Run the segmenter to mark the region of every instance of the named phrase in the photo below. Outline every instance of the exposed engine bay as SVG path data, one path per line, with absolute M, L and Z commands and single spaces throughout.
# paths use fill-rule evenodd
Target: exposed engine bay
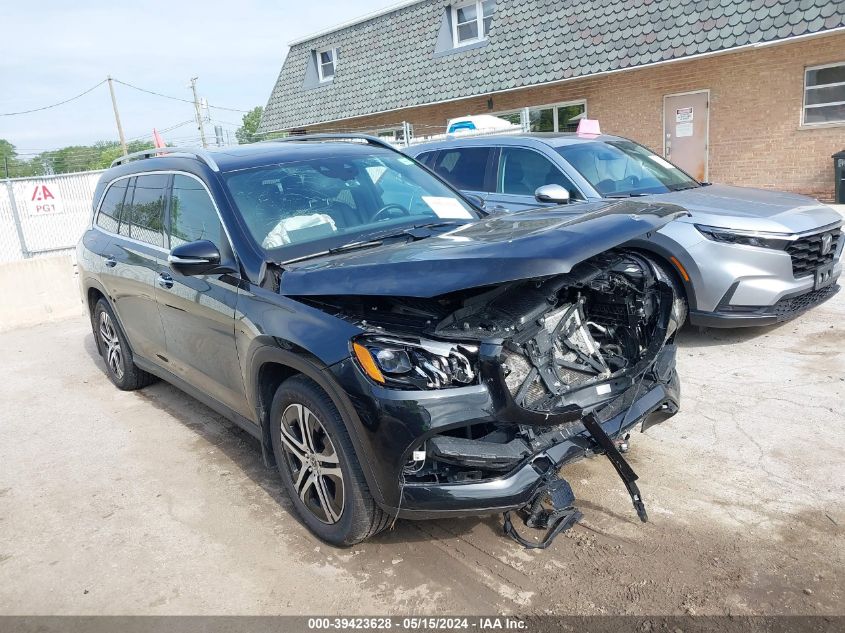
M 380 370 L 384 385 L 396 389 L 451 389 L 485 384 L 495 405 L 489 419 L 462 426 L 438 429 L 410 451 L 402 476 L 403 485 L 433 485 L 480 481 L 500 477 L 529 460 L 548 482 L 537 495 L 569 500 L 572 491 L 563 493 L 556 474 L 563 461 L 554 462 L 543 452 L 562 443 L 573 444 L 581 454 L 606 453 L 622 477 L 642 520 L 645 515 L 633 473 L 601 425 L 619 418 L 616 440 L 645 415 L 627 415 L 636 398 L 653 383 L 674 381 L 674 350 L 670 340 L 684 318 L 670 279 L 660 267 L 636 252 L 616 249 L 577 264 L 569 273 L 540 279 L 513 282 L 431 298 L 359 296 L 307 297 L 304 301 L 354 323 L 366 332 L 357 341 L 367 350 Z M 533 518 L 527 524 L 545 527 L 549 522 L 539 503 L 530 503 Z M 672 404 L 668 416 L 678 410 Z M 593 440 L 584 441 L 585 431 Z M 566 521 L 575 522 L 570 512 Z

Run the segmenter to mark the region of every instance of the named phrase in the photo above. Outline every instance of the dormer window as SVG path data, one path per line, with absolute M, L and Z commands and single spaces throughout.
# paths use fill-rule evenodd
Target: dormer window
M 325 49 L 317 52 L 317 65 L 320 82 L 327 82 L 332 80 L 334 76 L 337 56 L 335 47 L 330 49 Z
M 484 40 L 488 34 L 495 9 L 495 0 L 473 0 L 469 2 L 457 3 L 452 6 L 453 41 L 456 48 Z

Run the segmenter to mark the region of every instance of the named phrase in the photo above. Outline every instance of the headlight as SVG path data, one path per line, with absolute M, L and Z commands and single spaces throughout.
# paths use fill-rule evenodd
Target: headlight
M 703 225 L 695 224 L 695 228 L 706 237 L 711 240 L 718 242 L 731 244 L 751 246 L 783 250 L 790 240 L 789 234 L 752 231 L 747 231 L 728 229 Z
M 364 373 L 377 383 L 388 386 L 421 389 L 436 389 L 469 385 L 476 381 L 477 372 L 475 368 L 478 349 L 475 345 L 416 339 L 411 340 L 382 336 L 363 336 L 352 341 L 354 355 Z

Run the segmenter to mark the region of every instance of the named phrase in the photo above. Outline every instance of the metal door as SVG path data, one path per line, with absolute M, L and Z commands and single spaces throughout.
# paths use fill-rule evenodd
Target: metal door
M 708 139 L 709 117 L 709 90 L 664 96 L 664 157 L 700 181 L 706 181 L 708 177 Z

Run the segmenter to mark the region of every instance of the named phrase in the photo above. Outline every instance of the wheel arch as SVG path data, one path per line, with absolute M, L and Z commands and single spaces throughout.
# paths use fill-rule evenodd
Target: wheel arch
M 124 334 L 130 354 L 134 357 L 134 350 L 132 344 L 127 335 L 119 314 L 111 298 L 105 289 L 96 281 L 92 279 L 87 279 L 84 288 L 84 295 L 88 308 L 89 316 L 96 341 L 96 324 L 94 321 L 94 315 L 98 301 L 104 299 L 110 308 L 118 326 Z
M 265 465 L 272 468 L 275 464 L 270 435 L 270 412 L 273 399 L 278 388 L 289 378 L 300 375 L 307 377 L 328 395 L 342 417 L 370 490 L 377 501 L 382 501 L 383 497 L 377 480 L 366 458 L 359 433 L 361 422 L 351 401 L 341 386 L 337 383 L 328 367 L 314 355 L 303 349 L 298 348 L 284 349 L 276 345 L 267 344 L 259 346 L 251 353 L 248 366 L 247 388 L 252 399 L 261 430 L 262 455 Z
M 697 304 L 696 293 L 689 274 L 680 258 L 664 247 L 651 241 L 641 241 L 637 240 L 625 245 L 631 249 L 654 259 L 661 264 L 666 272 L 671 275 L 683 290 L 689 311 L 696 308 Z M 684 267 L 685 276 L 680 270 L 679 265 Z

